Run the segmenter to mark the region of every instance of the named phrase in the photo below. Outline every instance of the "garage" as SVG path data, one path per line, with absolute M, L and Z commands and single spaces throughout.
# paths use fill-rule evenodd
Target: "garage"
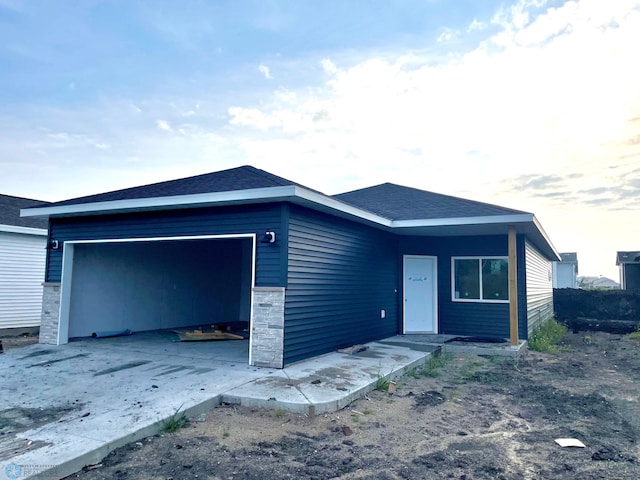
M 59 343 L 65 343 L 70 339 L 87 337 L 127 330 L 138 332 L 218 326 L 223 326 L 248 335 L 251 318 L 251 296 L 254 283 L 254 234 L 189 237 L 116 239 L 64 242 L 61 293 Z

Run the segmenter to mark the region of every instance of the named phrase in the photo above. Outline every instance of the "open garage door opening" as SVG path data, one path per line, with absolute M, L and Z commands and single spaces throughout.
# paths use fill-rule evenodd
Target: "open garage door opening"
M 59 343 L 66 343 L 69 339 L 86 337 L 128 330 L 132 332 L 163 331 L 216 329 L 232 331 L 249 339 L 252 309 L 251 294 L 254 283 L 255 235 L 235 236 L 223 236 L 189 237 L 66 242 L 64 251 Z

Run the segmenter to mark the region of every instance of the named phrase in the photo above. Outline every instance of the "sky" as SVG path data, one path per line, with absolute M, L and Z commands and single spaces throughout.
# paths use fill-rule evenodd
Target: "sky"
M 482 0 L 258 0 L 200 1 L 0 0 L 0 193 L 43 200 L 55 201 L 251 164 L 330 195 L 388 182 L 534 212 L 559 252 L 578 252 L 579 274 L 618 278 L 615 256 L 617 250 L 640 250 L 640 0 Z

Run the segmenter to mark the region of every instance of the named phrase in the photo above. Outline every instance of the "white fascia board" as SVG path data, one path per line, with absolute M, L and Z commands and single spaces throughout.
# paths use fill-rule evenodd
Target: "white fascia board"
M 316 205 L 320 205 L 330 210 L 334 210 L 388 227 L 391 222 L 390 220 L 334 199 L 325 195 L 294 185 L 271 187 L 222 192 L 151 198 L 123 200 L 59 206 L 43 207 L 21 210 L 21 217 L 41 216 L 70 215 L 158 209 L 176 207 L 202 206 L 206 205 L 262 202 L 282 200 L 289 200 L 295 202 L 299 200 Z
M 533 222 L 535 226 L 538 230 L 546 242 L 558 261 L 561 261 L 561 257 L 558 251 L 553 244 L 550 239 L 546 232 L 537 218 L 533 214 Z M 575 263 L 577 264 L 577 260 Z
M 557 252 L 533 214 L 528 213 L 508 215 L 430 219 L 404 220 L 394 221 L 313 191 L 294 185 L 186 195 L 110 201 L 81 204 L 21 209 L 21 217 L 42 217 L 151 210 L 246 203 L 255 203 L 286 200 L 302 204 L 307 204 L 316 209 L 320 206 L 329 211 L 339 212 L 386 228 L 397 229 L 416 227 L 431 227 L 464 225 L 533 223 L 554 252 Z M 32 232 L 22 231 L 18 233 L 30 233 L 46 235 L 46 230 L 34 229 L 26 229 Z
M 285 186 L 261 188 L 209 193 L 149 198 L 122 200 L 35 208 L 21 210 L 21 217 L 46 217 L 54 215 L 70 215 L 125 211 L 148 210 L 176 207 L 201 206 L 209 204 L 230 203 L 237 203 L 245 201 L 273 200 L 284 197 L 292 197 L 295 193 L 295 186 Z
M 13 233 L 33 235 L 42 236 L 47 236 L 47 230 L 45 229 L 34 228 L 0 224 L 0 232 L 4 232 Z
M 390 227 L 395 228 L 428 227 L 446 226 L 467 225 L 498 224 L 504 224 L 527 223 L 533 221 L 535 215 L 528 213 L 522 214 L 470 217 L 459 217 L 431 219 L 403 220 L 392 221 Z

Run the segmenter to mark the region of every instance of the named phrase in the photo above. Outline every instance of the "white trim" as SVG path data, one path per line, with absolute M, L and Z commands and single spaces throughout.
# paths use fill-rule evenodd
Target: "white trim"
M 551 241 L 549 237 L 546 232 L 534 214 L 532 220 L 534 225 L 540 233 L 550 248 L 557 258 L 558 262 L 562 260 L 560 255 L 558 251 Z
M 184 207 L 211 204 L 240 202 L 248 200 L 272 200 L 281 197 L 288 197 L 294 195 L 295 186 L 282 186 L 220 192 L 159 197 L 108 201 L 56 206 L 21 209 L 21 217 L 81 214 L 89 213 L 122 211 L 144 209 L 152 209 L 160 207 Z
M 509 304 L 510 299 L 502 300 L 482 299 L 483 292 L 482 289 L 482 266 L 481 264 L 482 260 L 491 260 L 498 259 L 507 261 L 508 266 L 509 256 L 493 255 L 476 256 L 470 255 L 468 256 L 451 256 L 451 301 L 461 303 L 484 303 L 505 304 Z M 478 299 L 455 298 L 455 260 L 478 260 L 479 264 L 479 290 L 480 298 Z
M 12 225 L 0 224 L 0 232 L 4 232 L 13 233 L 35 235 L 42 236 L 46 236 L 48 232 L 47 229 L 42 229 L 38 228 L 17 226 Z
M 133 211 L 177 207 L 202 206 L 254 202 L 264 202 L 282 200 L 298 201 L 324 207 L 330 210 L 336 211 L 389 228 L 402 228 L 459 225 L 517 223 L 533 222 L 534 217 L 531 213 L 470 217 L 458 217 L 431 219 L 401 220 L 394 221 L 317 192 L 296 185 L 271 187 L 210 193 L 111 201 L 80 204 L 22 209 L 21 217 L 84 214 L 88 213 Z
M 69 205 L 34 207 L 21 210 L 21 217 L 71 216 L 104 213 L 115 213 L 229 205 L 264 203 L 282 201 L 287 201 L 321 211 L 353 218 L 389 229 L 403 229 L 436 227 L 473 225 L 532 224 L 541 238 L 549 246 L 548 253 L 559 258 L 557 251 L 535 216 L 528 212 L 500 215 L 469 217 L 453 217 L 432 219 L 392 220 L 325 195 L 297 185 L 281 186 L 208 193 L 109 201 Z
M 391 222 L 391 228 L 405 228 L 418 227 L 441 226 L 469 225 L 515 223 L 525 223 L 533 221 L 535 215 L 528 213 L 522 214 L 504 215 L 469 217 L 458 217 L 429 219 L 399 220 Z
M 438 268 L 437 264 L 438 260 L 438 256 L 428 255 L 414 255 L 409 254 L 403 255 L 402 262 L 402 293 L 403 303 L 402 324 L 403 334 L 409 334 L 432 333 L 437 334 L 439 331 L 438 304 Z M 405 323 L 405 312 L 404 303 L 406 286 L 405 283 L 406 280 L 405 275 L 405 260 L 408 258 L 427 258 L 433 260 L 433 295 L 432 304 L 433 308 L 434 328 L 434 332 L 406 332 Z
M 254 294 L 255 282 L 256 260 L 256 252 L 257 248 L 256 241 L 256 234 L 249 234 L 252 240 L 251 271 L 250 301 L 250 316 L 249 333 L 249 353 L 248 364 L 252 366 L 253 337 L 254 313 Z
M 60 306 L 58 320 L 58 328 L 57 345 L 68 343 L 68 336 L 70 316 L 71 293 L 73 266 L 74 248 L 76 244 L 122 243 L 161 241 L 201 240 L 214 239 L 235 239 L 250 238 L 252 242 L 250 311 L 249 360 L 249 365 L 251 361 L 251 349 L 253 340 L 252 327 L 254 314 L 253 301 L 253 290 L 255 286 L 256 244 L 256 234 L 244 234 L 237 234 L 205 235 L 162 237 L 132 238 L 124 238 L 89 240 L 72 240 L 64 242 L 60 288 Z
M 69 340 L 69 330 L 71 295 L 72 276 L 73 270 L 74 246 L 74 242 L 68 242 L 68 245 L 63 250 L 62 267 L 60 285 L 60 300 L 58 320 L 57 338 L 56 343 L 58 345 L 67 344 Z M 69 286 L 65 288 L 66 284 Z

